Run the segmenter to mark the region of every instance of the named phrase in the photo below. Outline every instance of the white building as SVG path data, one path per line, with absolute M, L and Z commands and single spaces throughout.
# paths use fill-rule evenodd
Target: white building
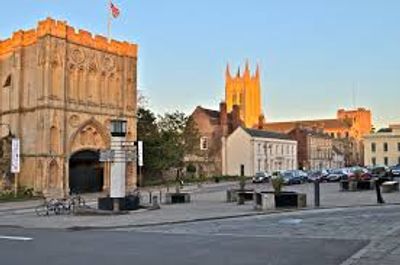
M 291 170 L 297 168 L 297 141 L 291 140 L 288 135 L 279 133 L 238 127 L 235 131 L 226 138 L 222 138 L 223 144 L 222 156 L 223 166 L 223 175 L 237 175 L 254 176 L 256 172 L 264 171 L 271 172 L 279 170 Z
M 382 129 L 375 133 L 368 135 L 364 136 L 364 164 L 368 166 L 379 165 L 384 165 L 391 166 L 395 165 L 400 164 L 400 124 L 396 125 L 390 125 L 389 128 Z

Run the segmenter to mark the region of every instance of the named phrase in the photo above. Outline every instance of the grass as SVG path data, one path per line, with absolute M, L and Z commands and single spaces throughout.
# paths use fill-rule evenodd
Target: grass
M 15 196 L 14 192 L 9 190 L 4 190 L 6 191 L 0 191 L 0 203 L 9 202 L 16 202 L 23 201 L 40 199 L 40 197 L 32 195 L 32 193 L 28 192 L 25 190 L 18 191 L 17 196 Z

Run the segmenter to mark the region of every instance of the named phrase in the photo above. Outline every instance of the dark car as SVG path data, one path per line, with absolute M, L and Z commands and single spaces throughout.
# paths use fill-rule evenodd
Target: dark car
M 332 170 L 328 176 L 326 178 L 327 181 L 330 182 L 337 182 L 341 180 L 346 180 L 352 177 L 353 175 L 354 174 L 350 171 L 352 170 L 347 168 L 341 168 L 343 169 L 338 169 Z
M 313 170 L 315 171 L 311 171 L 308 176 L 308 182 L 313 182 L 317 181 L 322 182 L 326 181 L 326 178 L 329 174 L 328 170 Z
M 292 171 L 286 171 L 282 173 L 283 181 L 283 182 L 285 185 L 300 184 L 302 183 L 302 179 L 300 175 L 294 170 L 290 170 Z
M 391 176 L 394 177 L 400 177 L 400 164 L 397 165 L 392 167 L 391 166 L 390 173 L 391 171 Z
M 370 169 L 371 175 L 375 178 L 384 179 L 382 180 L 388 181 L 392 180 L 392 176 L 391 171 L 389 167 L 382 165 L 378 165 L 380 166 L 375 166 Z

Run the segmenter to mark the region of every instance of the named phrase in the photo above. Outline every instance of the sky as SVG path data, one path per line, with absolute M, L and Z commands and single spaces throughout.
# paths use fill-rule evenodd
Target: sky
M 337 108 L 365 107 L 372 110 L 375 127 L 386 126 L 390 123 L 400 122 L 400 111 L 398 107 L 400 95 L 400 0 L 208 0 L 112 0 L 121 10 L 121 16 L 112 21 L 112 38 L 137 43 L 139 47 L 138 68 L 138 89 L 147 98 L 149 107 L 157 113 L 179 110 L 189 114 L 197 105 L 217 109 L 219 103 L 224 97 L 224 75 L 227 62 L 234 71 L 248 60 L 254 70 L 257 63 L 261 65 L 262 105 L 267 121 L 277 121 L 335 117 Z M 8 38 L 15 30 L 33 28 L 38 21 L 49 16 L 59 20 L 65 20 L 74 27 L 86 29 L 96 34 L 107 34 L 108 0 L 15 0 L 2 2 L 2 14 L 0 18 L 0 39 Z

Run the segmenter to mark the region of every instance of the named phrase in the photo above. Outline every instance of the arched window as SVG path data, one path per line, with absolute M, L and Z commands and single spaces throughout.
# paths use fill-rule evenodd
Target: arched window
M 11 86 L 12 82 L 12 77 L 10 73 L 5 80 L 3 86 L 3 88 Z
M 56 188 L 58 183 L 58 165 L 56 161 L 54 160 L 52 160 L 49 167 L 48 185 L 49 188 Z

